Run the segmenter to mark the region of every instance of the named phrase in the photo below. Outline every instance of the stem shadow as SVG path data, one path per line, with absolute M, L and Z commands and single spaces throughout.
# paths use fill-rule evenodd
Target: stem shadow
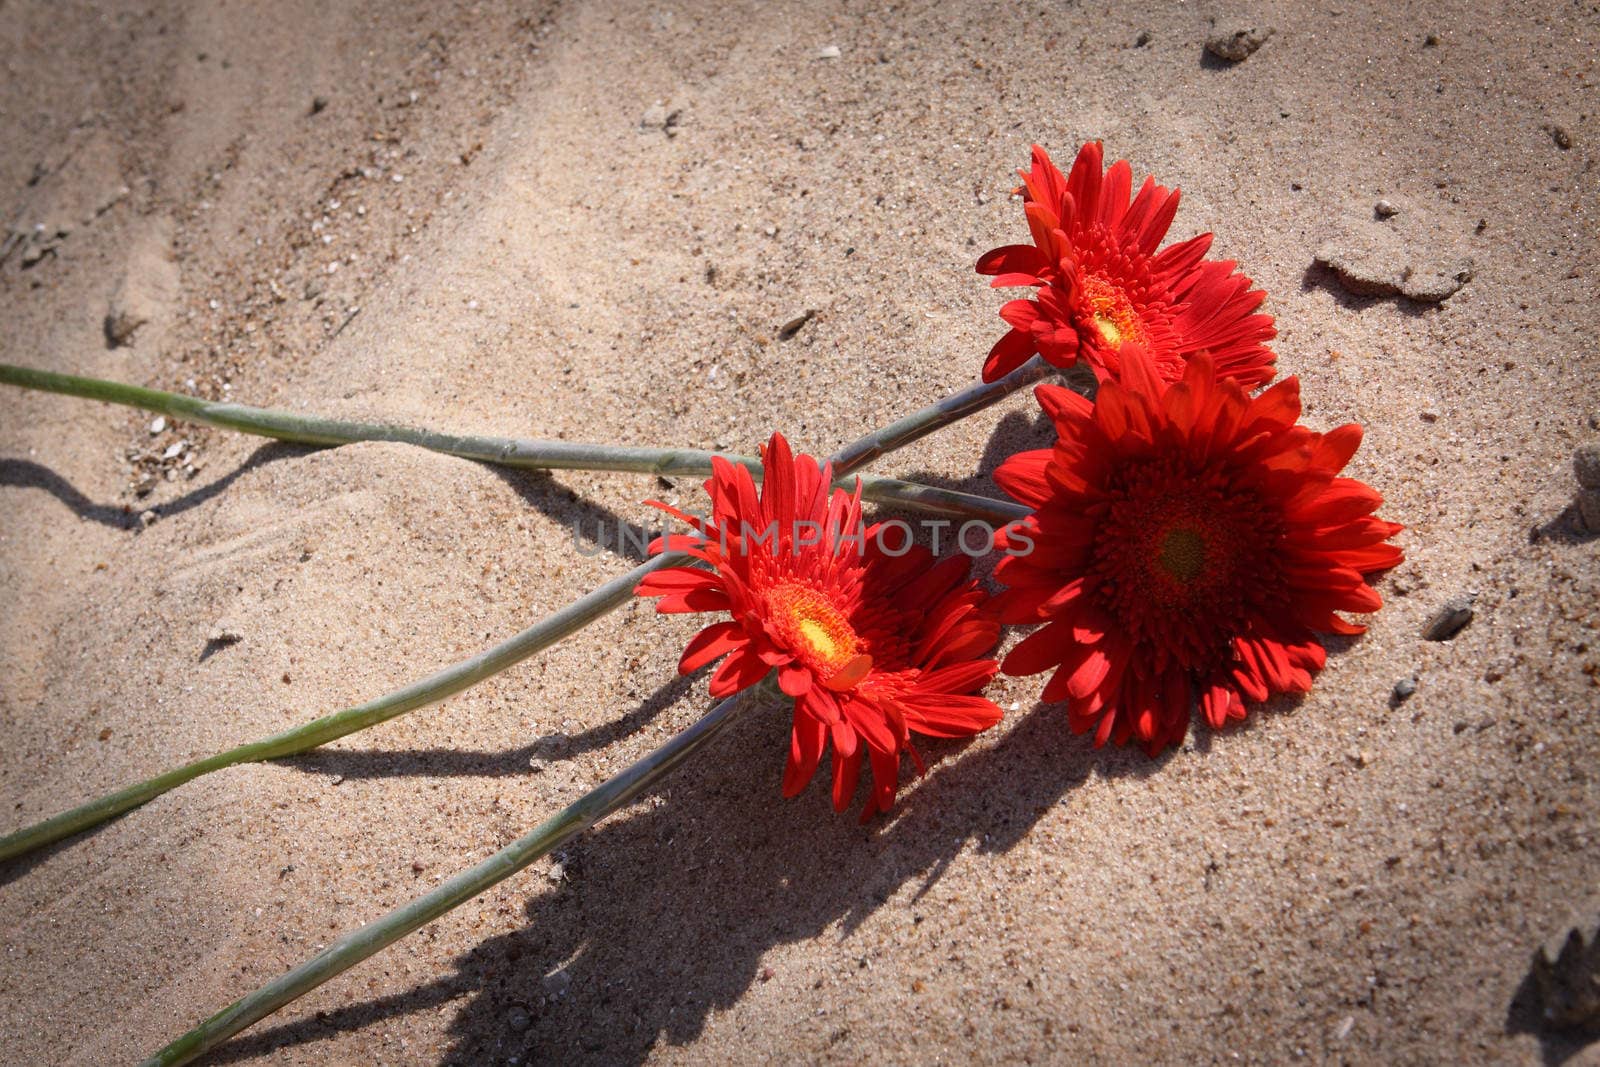
M 496 777 L 525 776 L 535 772 L 530 767 L 531 760 L 562 760 L 604 748 L 648 725 L 662 712 L 686 695 L 694 679 L 676 675 L 619 719 L 571 735 L 551 734 L 514 749 L 496 752 L 438 748 L 399 751 L 318 749 L 280 759 L 276 763 L 307 773 L 352 778 L 457 777 L 465 776 Z
M 42 489 L 54 496 L 80 518 L 116 529 L 137 531 L 143 527 L 132 505 L 112 505 L 96 503 L 47 466 L 29 460 L 0 458 L 0 485 Z M 241 465 L 212 481 L 169 502 L 152 506 L 148 509 L 163 517 L 170 517 L 200 506 L 218 496 L 243 474 L 272 462 L 308 454 L 313 448 L 276 442 L 270 442 L 255 449 Z
M 592 556 L 604 551 L 637 564 L 647 561 L 650 537 L 640 535 L 641 525 L 627 520 L 607 506 L 591 501 L 562 483 L 549 471 L 486 465 L 489 470 L 508 484 L 528 504 L 547 518 L 572 532 L 574 544 L 583 543 L 593 546 L 592 550 L 579 549 L 582 554 Z M 661 525 L 665 525 L 667 519 L 662 514 Z M 624 472 L 622 476 L 641 477 Z M 634 532 L 625 537 L 624 530 Z
M 102 824 L 82 830 L 63 839 L 0 862 L 0 889 L 27 875 L 59 853 L 79 846 L 110 827 L 117 820 L 109 820 Z M 20 829 L 39 819 L 35 817 L 15 828 Z

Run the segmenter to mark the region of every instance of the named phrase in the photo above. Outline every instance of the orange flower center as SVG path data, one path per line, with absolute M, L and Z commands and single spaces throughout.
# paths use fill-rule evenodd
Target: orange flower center
M 1119 286 L 1099 274 L 1086 274 L 1083 279 L 1084 294 L 1092 321 L 1104 344 L 1116 348 L 1127 342 L 1148 344 L 1148 330 L 1125 291 Z
M 810 586 L 789 582 L 774 585 L 769 594 L 771 615 L 779 641 L 784 647 L 825 679 L 836 674 L 857 658 L 861 651 L 861 641 L 847 618 L 829 598 Z

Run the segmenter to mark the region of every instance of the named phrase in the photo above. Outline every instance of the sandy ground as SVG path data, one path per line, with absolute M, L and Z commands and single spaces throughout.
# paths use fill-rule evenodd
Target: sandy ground
M 664 788 L 581 840 L 244 1035 L 209 1062 L 1086 1061 L 1600 1062 L 1600 1046 L 1537 1031 L 1525 983 L 1536 946 L 1600 915 L 1600 578 L 1596 543 L 1572 526 L 1572 448 L 1600 436 L 1596 207 L 1600 15 L 1590 3 L 1256 5 L 1238 14 L 1185 5 L 505 3 L 51 4 L 0 4 L 0 207 L 23 233 L 0 262 L 0 359 L 264 404 L 505 434 L 749 449 L 777 428 L 819 453 L 969 382 L 1001 325 L 973 259 L 1023 233 L 1013 174 L 1035 140 L 1065 160 L 1088 137 L 1187 191 L 1174 234 L 1207 231 L 1270 292 L 1282 368 L 1303 378 L 1312 426 L 1360 420 L 1368 437 L 1352 471 L 1384 492 L 1410 561 L 1377 584 L 1389 603 L 1365 638 L 1338 645 L 1313 694 L 1155 762 L 1070 736 L 1031 678 L 996 685 L 1006 722 L 903 789 L 895 817 L 864 828 L 830 812 L 824 788 L 781 802 L 784 715 L 751 716 Z M 9 830 L 174 764 L 381 693 L 503 638 L 631 564 L 574 550 L 569 527 L 643 517 L 641 497 L 698 491 L 625 475 L 520 476 L 384 444 L 310 453 L 64 398 L 4 391 L 0 398 L 0 791 Z M 18 1063 L 128 1063 L 349 929 L 478 860 L 689 722 L 707 705 L 703 679 L 675 680 L 676 652 L 697 624 L 632 605 L 583 635 L 460 696 L 298 760 L 216 774 L 34 860 L 0 868 L 0 1058 Z M 1372 241 L 1377 198 L 1402 206 L 1404 267 L 1472 260 L 1473 279 L 1443 305 L 1351 296 L 1314 257 L 1327 240 Z M 1000 457 L 1047 438 L 1021 395 L 881 467 L 983 491 Z M 1260 51 L 1234 67 L 1202 57 L 1212 15 L 1277 27 Z M 1418 635 L 1440 604 L 1474 590 L 1477 618 L 1448 643 Z M 113 312 L 139 328 L 112 347 L 104 321 Z M 777 328 L 809 307 L 818 315 L 790 341 Z M 1390 688 L 1414 674 L 1416 695 L 1397 706 Z

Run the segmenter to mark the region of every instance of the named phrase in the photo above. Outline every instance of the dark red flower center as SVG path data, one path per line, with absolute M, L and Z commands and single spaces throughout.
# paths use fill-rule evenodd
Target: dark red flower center
M 1281 527 L 1254 491 L 1231 484 L 1221 469 L 1196 469 L 1179 458 L 1129 460 L 1109 481 L 1094 545 L 1091 568 L 1098 600 L 1128 634 L 1162 660 L 1169 654 L 1185 667 L 1204 667 L 1226 652 L 1227 643 L 1260 595 L 1271 587 L 1270 551 Z
M 1189 583 L 1200 577 L 1207 561 L 1207 543 L 1203 532 L 1188 527 L 1176 526 L 1167 531 L 1160 545 L 1158 556 L 1158 562 L 1171 578 L 1180 583 Z

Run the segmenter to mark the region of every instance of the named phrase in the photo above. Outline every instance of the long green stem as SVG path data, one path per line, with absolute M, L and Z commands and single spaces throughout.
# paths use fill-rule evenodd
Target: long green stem
M 939 401 L 860 438 L 841 449 L 833 458 L 836 475 L 848 473 L 952 423 L 983 410 L 1013 392 L 1043 379 L 1052 372 L 1052 368 L 1036 355 L 1016 370 L 992 383 L 980 383 Z
M 759 477 L 761 464 L 757 458 L 707 450 L 618 446 L 479 435 L 457 435 L 389 424 L 377 424 L 325 418 L 316 415 L 218 402 L 105 380 L 0 364 L 0 383 L 123 405 L 234 431 L 298 444 L 330 446 L 366 441 L 403 443 L 462 458 L 521 469 L 573 469 L 703 477 L 711 472 L 711 460 L 717 456 L 748 467 Z M 970 388 L 856 442 L 840 453 L 835 472 L 839 478 L 876 458 L 983 407 L 1046 374 L 1049 368 L 1038 359 L 999 382 Z M 864 499 L 921 512 L 1002 522 L 1018 517 L 1009 506 L 980 496 L 866 474 L 862 479 Z
M 241 763 L 267 760 L 302 752 L 452 695 L 555 643 L 626 601 L 639 581 L 650 569 L 684 562 L 686 556 L 663 556 L 603 585 L 499 645 L 388 695 L 326 716 L 259 741 L 242 745 L 158 775 L 0 838 L 0 863 L 103 823 L 201 775 Z M 0 365 L 0 381 L 148 408 L 202 421 L 212 420 L 216 408 L 245 413 L 249 419 L 268 418 L 275 436 L 292 432 L 288 421 L 301 420 L 297 436 L 280 438 L 326 444 L 366 438 L 313 437 L 312 424 L 358 426 L 234 405 L 213 405 L 198 399 L 113 383 Z M 832 460 L 841 476 L 866 462 L 993 403 L 1042 376 L 1044 365 L 1037 360 L 998 382 L 975 387 L 926 408 L 852 444 Z M 1019 505 L 903 482 L 917 493 L 939 498 L 961 510 L 945 512 L 1004 524 L 1027 513 Z M 258 421 L 229 426 L 255 433 L 268 424 Z M 203 408 L 214 409 L 204 420 L 195 416 Z
M 606 583 L 498 645 L 383 697 L 328 715 L 264 739 L 248 743 L 177 768 L 58 815 L 0 839 L 0 861 L 15 857 L 106 821 L 199 776 L 237 764 L 268 760 L 303 752 L 452 695 L 507 668 L 579 630 L 628 600 L 644 575 L 657 568 L 687 563 L 691 557 L 675 553 L 662 555 Z
M 339 938 L 320 953 L 207 1019 L 145 1061 L 145 1067 L 173 1067 L 190 1061 L 321 984 L 517 872 L 628 803 L 702 747 L 770 689 L 765 685 L 722 701 L 697 722 L 658 749 L 606 781 L 520 839 L 475 866 L 443 882 L 436 889 Z

